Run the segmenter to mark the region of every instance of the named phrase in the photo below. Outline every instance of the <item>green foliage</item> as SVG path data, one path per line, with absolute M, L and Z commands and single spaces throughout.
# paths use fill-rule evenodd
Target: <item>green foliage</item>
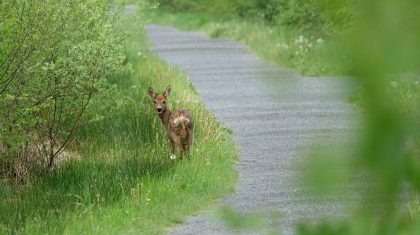
M 164 9 L 177 12 L 197 12 L 206 13 L 210 15 L 230 19 L 238 17 L 249 20 L 260 20 L 274 25 L 292 27 L 303 32 L 308 32 L 331 36 L 344 31 L 351 25 L 353 16 L 354 0 L 258 0 L 245 0 L 223 1 L 217 0 L 203 1 L 181 0 L 158 0 L 158 2 Z
M 413 219 L 407 220 L 401 212 L 401 201 L 400 197 L 403 186 L 407 187 L 415 192 L 419 192 L 419 146 L 420 134 L 418 71 L 420 64 L 420 52 L 419 14 L 420 6 L 418 1 L 408 1 L 402 2 L 394 0 L 377 1 L 358 1 L 358 16 L 355 27 L 348 36 L 346 41 L 342 39 L 340 51 L 350 56 L 346 66 L 355 80 L 362 86 L 362 101 L 361 105 L 364 111 L 364 120 L 363 137 L 360 142 L 360 149 L 347 167 L 351 171 L 360 171 L 365 173 L 370 183 L 366 184 L 358 193 L 363 196 L 365 204 L 357 208 L 352 216 L 344 222 L 349 229 L 344 232 L 334 232 L 330 234 L 389 234 L 419 234 L 419 222 L 416 218 L 415 211 L 415 203 L 411 203 L 410 216 Z M 303 232 L 300 234 L 319 234 L 321 227 L 309 232 Z M 327 160 L 323 162 L 324 168 L 335 168 Z
M 273 23 L 277 21 L 277 18 L 281 11 L 283 11 L 287 1 L 283 0 L 247 0 L 243 1 L 237 0 L 233 0 L 234 4 L 235 12 L 239 17 L 243 18 L 247 18 L 262 19 L 268 22 Z
M 52 168 L 57 157 L 63 152 L 64 148 L 73 137 L 93 96 L 109 92 L 111 88 L 106 81 L 106 77 L 122 70 L 125 56 L 122 52 L 122 34 L 116 30 L 117 17 L 116 10 L 110 9 L 106 0 L 86 0 L 67 1 L 39 0 L 29 1 L 0 1 L 0 98 L 0 154 L 0 175 L 11 174 L 18 164 L 24 172 L 28 161 L 32 167 L 35 163 Z
M 231 14 L 234 13 L 234 8 L 233 10 L 234 5 L 232 1 L 218 0 L 197 0 L 193 1 L 189 0 L 155 0 L 156 3 L 163 8 L 166 9 L 177 12 L 206 12 L 210 14 L 213 14 L 220 17 L 230 17 Z
M 352 25 L 354 14 L 354 0 L 317 0 L 313 1 L 309 0 L 290 0 L 283 4 L 281 14 L 278 14 L 277 18 L 277 22 L 281 25 L 292 27 L 298 27 L 303 32 L 308 32 L 315 35 L 333 37 L 344 32 Z

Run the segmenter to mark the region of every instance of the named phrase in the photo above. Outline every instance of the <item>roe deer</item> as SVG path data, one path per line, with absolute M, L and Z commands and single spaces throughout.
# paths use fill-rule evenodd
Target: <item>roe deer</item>
M 181 158 L 188 152 L 193 142 L 194 128 L 194 123 L 193 118 L 190 112 L 184 109 L 179 109 L 173 112 L 171 112 L 166 103 L 167 97 L 170 95 L 171 89 L 169 85 L 165 90 L 162 95 L 158 95 L 150 86 L 148 92 L 150 96 L 153 100 L 155 109 L 164 126 L 166 130 L 170 145 L 171 159 L 174 155 L 175 147 L 181 152 Z

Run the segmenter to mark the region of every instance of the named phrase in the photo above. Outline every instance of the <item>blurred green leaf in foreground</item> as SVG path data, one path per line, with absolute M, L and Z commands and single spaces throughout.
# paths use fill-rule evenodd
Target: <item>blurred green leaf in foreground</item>
M 418 216 L 405 212 L 403 208 L 407 202 L 401 200 L 402 190 L 407 190 L 418 192 L 420 184 L 420 169 L 419 142 L 420 128 L 419 107 L 420 99 L 419 92 L 420 44 L 420 1 L 416 0 L 361 0 L 357 1 L 356 24 L 353 30 L 342 43 L 341 52 L 349 57 L 347 68 L 350 73 L 360 85 L 362 92 L 361 104 L 363 115 L 362 139 L 351 163 L 347 167 L 353 171 L 360 171 L 367 175 L 368 183 L 360 189 L 361 201 L 350 217 L 343 222 L 341 226 L 327 226 L 336 222 L 326 223 L 315 228 L 301 227 L 299 234 L 320 234 L 328 227 L 328 234 L 420 234 L 420 221 L 416 220 Z M 323 162 L 323 169 L 334 168 L 333 162 L 327 160 Z M 324 184 L 320 183 L 316 187 L 325 188 Z M 409 211 L 419 211 L 414 208 Z

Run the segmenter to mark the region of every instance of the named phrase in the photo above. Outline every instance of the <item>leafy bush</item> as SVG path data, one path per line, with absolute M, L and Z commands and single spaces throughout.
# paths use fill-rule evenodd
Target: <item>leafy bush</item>
M 197 0 L 193 1 L 189 0 L 155 0 L 159 5 L 165 9 L 178 12 L 206 12 L 213 15 L 225 17 L 230 17 L 234 12 L 234 6 L 233 2 L 229 1 L 221 0 Z
M 238 16 L 245 18 L 249 18 L 249 17 L 253 18 L 262 19 L 270 23 L 275 23 L 278 16 L 284 9 L 285 4 L 286 5 L 287 1 L 283 0 L 244 0 L 246 1 L 235 0 L 235 11 Z
M 122 37 L 116 29 L 117 16 L 116 11 L 109 6 L 106 0 L 82 0 L 66 1 L 44 0 L 0 1 L 0 151 L 0 175 L 5 175 L 26 173 L 29 162 L 45 167 L 52 168 L 65 147 L 72 139 L 94 95 L 108 93 L 111 89 L 106 80 L 107 75 L 123 70 L 125 57 L 122 51 Z
M 218 0 L 201 1 L 181 0 L 157 0 L 163 8 L 178 12 L 203 12 L 218 16 L 222 16 L 226 18 L 231 18 L 238 17 L 248 19 L 261 20 L 270 24 L 291 27 L 304 32 L 320 32 L 330 36 L 347 30 L 353 23 L 354 7 L 355 5 L 354 0 L 277 0 L 236 0 L 227 2 Z

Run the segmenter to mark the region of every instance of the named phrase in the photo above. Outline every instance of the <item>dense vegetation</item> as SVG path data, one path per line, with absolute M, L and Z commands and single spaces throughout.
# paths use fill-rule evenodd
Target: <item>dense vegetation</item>
M 103 0 L 75 1 L 0 1 L 1 58 L 2 90 L 0 97 L 1 130 L 0 135 L 1 164 L 0 197 L 0 234 L 161 234 L 169 227 L 182 221 L 186 215 L 205 208 L 219 197 L 233 191 L 236 174 L 235 168 L 236 152 L 229 133 L 206 109 L 184 73 L 178 69 L 170 67 L 150 53 L 149 43 L 141 25 L 144 19 L 122 13 L 120 9 Z M 146 91 L 150 85 L 161 92 L 168 84 L 172 84 L 172 92 L 168 102 L 171 108 L 187 108 L 193 113 L 196 121 L 195 143 L 188 161 L 171 160 L 165 132 L 153 109 L 153 104 Z
M 327 0 L 318 0 L 314 1 L 302 0 L 237 0 L 230 1 L 216 0 L 203 1 L 179 0 L 160 0 L 158 2 L 163 9 L 179 12 L 200 12 L 226 19 L 241 18 L 248 20 L 260 20 L 273 25 L 297 28 L 301 31 L 310 31 L 314 33 L 326 35 L 333 35 L 346 29 L 351 25 L 354 12 L 353 7 L 355 0 L 339 0 L 335 1 Z
M 123 70 L 125 57 L 122 50 L 122 36 L 116 30 L 116 15 L 108 6 L 107 1 L 88 0 L 90 1 L 79 0 L 68 2 L 35 0 L 33 1 L 1 1 L 0 14 L 0 97 L 0 154 L 0 177 L 15 175 L 17 181 L 24 181 L 28 173 L 28 167 L 44 167 L 53 168 L 59 155 L 63 155 L 64 147 L 72 140 L 80 124 L 88 118 L 86 110 L 95 95 L 108 93 L 111 88 L 105 79 L 109 75 Z

